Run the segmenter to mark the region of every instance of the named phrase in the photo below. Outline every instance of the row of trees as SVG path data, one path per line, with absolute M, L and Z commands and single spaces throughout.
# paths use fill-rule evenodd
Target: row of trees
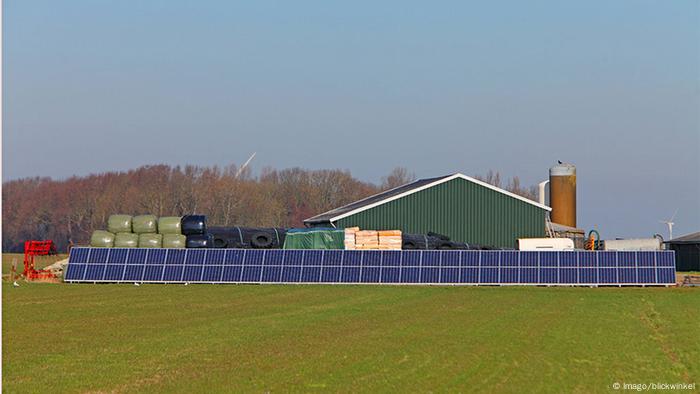
M 239 173 L 237 166 L 211 167 L 154 165 L 141 167 L 127 172 L 111 172 L 61 180 L 46 178 L 26 178 L 3 183 L 2 200 L 3 235 L 2 246 L 4 251 L 21 251 L 25 239 L 53 239 L 63 251 L 70 242 L 85 244 L 93 230 L 105 228 L 108 216 L 115 213 L 145 214 L 149 213 L 159 216 L 179 216 L 192 213 L 206 214 L 211 225 L 233 226 L 300 227 L 304 219 L 384 190 L 415 180 L 415 175 L 402 168 L 395 169 L 377 185 L 355 179 L 347 170 L 310 170 L 295 168 L 281 170 L 265 169 L 255 178 L 246 170 Z M 514 177 L 507 187 L 512 191 L 532 198 L 529 191 L 521 190 L 518 179 Z M 491 172 L 483 180 L 500 185 L 500 174 Z

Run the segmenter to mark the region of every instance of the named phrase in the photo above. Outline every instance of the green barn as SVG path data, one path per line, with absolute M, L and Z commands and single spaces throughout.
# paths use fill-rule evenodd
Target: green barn
M 545 216 L 551 208 L 531 200 L 462 174 L 457 173 L 440 177 L 423 179 L 380 193 L 307 219 L 303 222 L 310 227 L 322 226 L 343 228 L 357 226 L 363 229 L 375 229 L 380 230 L 399 229 L 406 233 L 417 234 L 424 234 L 431 231 L 449 236 L 455 241 L 502 247 L 514 247 L 517 238 L 545 237 Z

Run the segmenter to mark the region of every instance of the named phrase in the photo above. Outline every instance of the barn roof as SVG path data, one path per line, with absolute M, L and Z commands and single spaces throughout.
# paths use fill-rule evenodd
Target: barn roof
M 310 224 L 327 223 L 336 221 L 374 207 L 438 185 L 459 178 L 493 190 L 551 212 L 551 208 L 526 198 L 474 178 L 458 173 L 454 174 L 431 178 L 422 179 L 379 193 L 335 209 L 326 212 L 304 220 L 304 223 Z
M 667 242 L 674 243 L 700 243 L 700 232 L 696 232 L 696 233 L 687 234 L 687 235 L 675 238 Z

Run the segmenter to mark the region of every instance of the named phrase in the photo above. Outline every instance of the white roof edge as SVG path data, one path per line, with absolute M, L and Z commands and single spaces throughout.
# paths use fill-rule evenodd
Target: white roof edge
M 460 173 L 457 173 L 422 186 L 394 196 L 389 197 L 380 201 L 360 207 L 329 219 L 330 223 L 352 215 L 409 195 L 432 187 L 455 179 L 460 178 L 517 199 L 548 211 L 552 211 L 552 208 L 538 203 L 534 201 L 497 187 L 487 183 L 465 175 Z

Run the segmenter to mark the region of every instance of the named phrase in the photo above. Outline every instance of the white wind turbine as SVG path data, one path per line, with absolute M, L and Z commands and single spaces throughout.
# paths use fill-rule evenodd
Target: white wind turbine
M 678 209 L 676 209 L 673 215 L 670 219 L 663 221 L 665 220 L 661 220 L 660 223 L 664 223 L 668 226 L 669 236 L 669 240 L 673 239 L 673 233 L 672 231 L 674 223 L 673 221 L 675 217 L 678 212 Z

